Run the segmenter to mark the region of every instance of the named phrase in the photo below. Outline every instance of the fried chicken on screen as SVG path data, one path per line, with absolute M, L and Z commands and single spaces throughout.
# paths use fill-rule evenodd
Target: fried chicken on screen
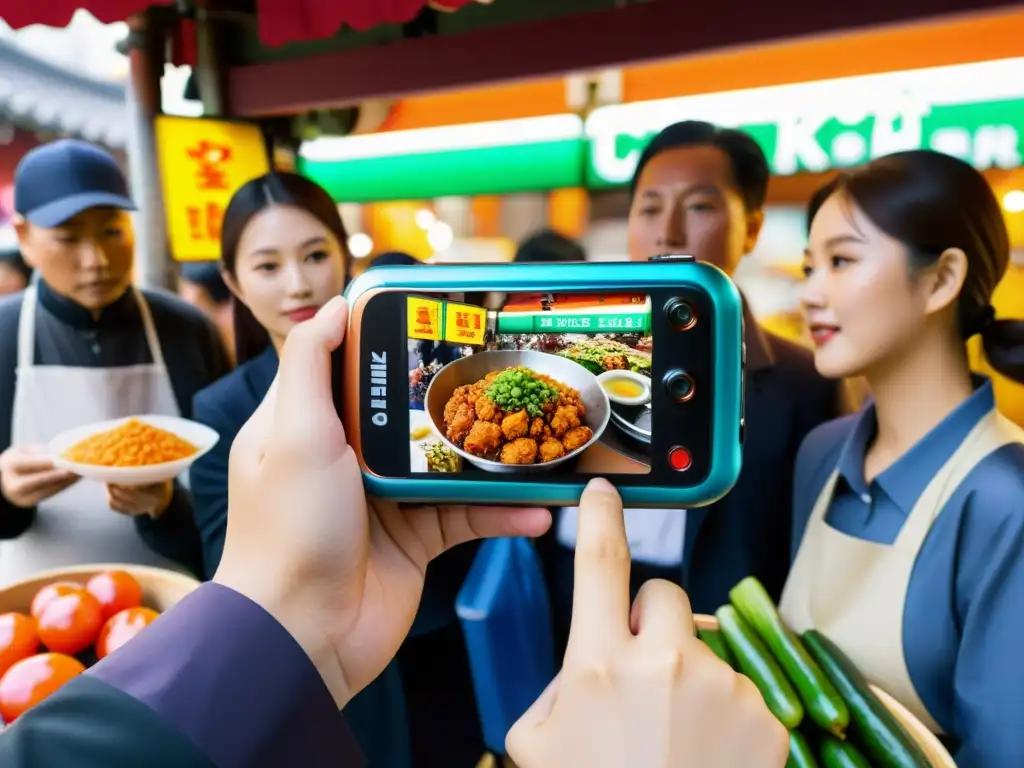
M 444 409 L 444 426 L 448 439 L 472 455 L 512 465 L 527 465 L 554 461 L 584 446 L 593 436 L 592 430 L 585 424 L 586 410 L 578 391 L 547 376 L 525 368 L 511 368 L 489 373 L 480 381 L 456 388 Z

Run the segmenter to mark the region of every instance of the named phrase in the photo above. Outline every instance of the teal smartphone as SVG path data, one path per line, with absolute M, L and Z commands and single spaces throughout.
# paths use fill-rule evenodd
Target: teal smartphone
M 370 493 L 400 501 L 559 506 L 576 505 L 588 479 L 599 475 L 614 483 L 628 507 L 697 507 L 715 502 L 733 487 L 740 471 L 743 434 L 743 312 L 738 290 L 721 270 L 682 254 L 667 254 L 650 262 L 444 265 L 371 268 L 354 280 L 345 293 L 350 303 L 350 325 L 339 362 L 343 374 L 338 406 Z

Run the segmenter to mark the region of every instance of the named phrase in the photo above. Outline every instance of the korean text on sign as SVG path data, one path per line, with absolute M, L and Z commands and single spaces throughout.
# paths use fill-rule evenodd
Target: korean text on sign
M 408 337 L 414 339 L 441 341 L 443 337 L 443 302 L 409 295 L 407 299 L 407 325 Z
M 219 260 L 221 228 L 225 208 L 236 190 L 250 180 L 269 172 L 269 161 L 263 136 L 257 126 L 243 123 L 160 115 L 156 122 L 157 148 L 172 255 L 179 261 Z
M 624 331 L 645 333 L 650 331 L 650 315 L 645 313 L 625 313 L 594 315 L 574 314 L 552 314 L 539 314 L 535 316 L 534 328 L 535 332 L 573 332 L 586 333 L 619 332 Z
M 484 345 L 487 323 L 487 309 L 480 307 L 467 305 L 447 303 L 445 309 L 444 340 L 451 343 L 474 346 Z

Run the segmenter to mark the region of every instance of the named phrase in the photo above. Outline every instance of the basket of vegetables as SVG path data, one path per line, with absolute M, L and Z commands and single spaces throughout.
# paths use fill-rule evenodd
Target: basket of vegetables
M 763 586 L 754 578 L 746 578 L 730 591 L 730 602 L 711 616 L 699 615 L 694 618 L 699 636 L 717 655 L 755 683 L 773 714 L 790 730 L 790 757 L 786 768 L 956 768 L 955 762 L 933 733 L 896 700 L 865 680 L 845 654 L 822 634 L 812 629 L 799 636 L 787 627 Z

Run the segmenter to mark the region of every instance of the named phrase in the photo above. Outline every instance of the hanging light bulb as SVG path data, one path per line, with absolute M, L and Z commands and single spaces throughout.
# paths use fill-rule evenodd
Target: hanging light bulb
M 435 214 L 431 210 L 423 208 L 417 211 L 415 215 L 415 221 L 417 226 L 423 230 L 429 230 L 436 220 Z
M 1003 208 L 1010 213 L 1019 213 L 1024 212 L 1024 190 L 1012 190 L 1005 194 L 1002 201 Z
M 427 241 L 431 248 L 436 252 L 446 251 L 454 241 L 454 234 L 452 228 L 444 222 L 440 221 L 435 221 L 430 227 L 427 232 Z
M 353 233 L 348 240 L 348 249 L 353 258 L 360 259 L 367 257 L 372 253 L 374 245 L 372 239 L 364 233 Z

